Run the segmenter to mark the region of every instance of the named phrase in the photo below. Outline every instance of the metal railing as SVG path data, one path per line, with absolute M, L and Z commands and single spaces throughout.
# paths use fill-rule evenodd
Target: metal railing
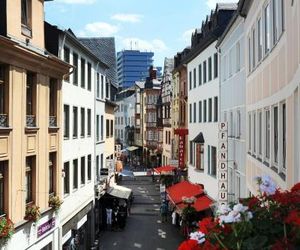
M 26 115 L 26 126 L 29 127 L 36 127 L 36 116 L 34 115 Z
M 0 127 L 8 127 L 8 115 L 6 114 L 0 114 Z

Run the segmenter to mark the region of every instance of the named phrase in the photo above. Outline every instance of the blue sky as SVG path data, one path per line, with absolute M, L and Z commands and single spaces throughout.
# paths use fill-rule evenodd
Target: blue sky
M 185 1 L 179 0 L 96 0 L 57 0 L 45 3 L 45 13 L 47 21 L 62 28 L 71 28 L 77 36 L 94 37 L 102 37 L 113 36 L 116 40 L 116 47 L 117 51 L 130 48 L 137 49 L 144 51 L 151 51 L 155 52 L 154 61 L 155 66 L 163 66 L 163 61 L 165 57 L 173 57 L 177 52 L 182 50 L 190 44 L 190 37 L 191 33 L 195 28 L 199 28 L 206 15 L 210 13 L 211 8 L 215 8 L 216 2 L 234 2 L 237 0 L 187 0 Z

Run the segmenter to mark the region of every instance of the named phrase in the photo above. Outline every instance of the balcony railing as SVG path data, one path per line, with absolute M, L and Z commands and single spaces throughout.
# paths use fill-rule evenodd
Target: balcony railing
M 26 126 L 29 127 L 36 127 L 36 119 L 35 115 L 26 115 Z
M 57 125 L 57 121 L 56 116 L 49 116 L 49 127 L 56 127 Z
M 0 114 L 0 127 L 8 127 L 8 115 L 6 114 Z

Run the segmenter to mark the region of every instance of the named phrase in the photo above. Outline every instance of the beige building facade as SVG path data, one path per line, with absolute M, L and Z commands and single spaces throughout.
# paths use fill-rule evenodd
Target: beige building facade
M 287 189 L 300 180 L 299 137 L 299 112 L 300 53 L 300 1 L 268 0 L 264 1 L 254 0 L 246 4 L 244 8 L 249 8 L 249 12 L 245 21 L 246 53 L 246 67 L 247 71 L 246 86 L 247 130 L 247 149 L 246 170 L 247 186 L 250 192 L 255 194 L 258 190 L 254 179 L 256 176 L 269 175 L 281 189 Z
M 61 196 L 61 175 L 62 171 L 61 162 L 61 134 L 62 112 L 61 83 L 63 76 L 69 72 L 69 65 L 52 56 L 45 54 L 44 27 L 44 1 L 37 0 L 25 1 L 21 7 L 21 1 L 1 1 L 0 32 L 0 96 L 1 100 L 0 121 L 0 139 L 1 203 L 1 215 L 6 214 L 15 224 L 15 232 L 8 244 L 8 249 L 39 249 L 46 246 L 58 249 L 57 232 L 58 221 L 54 212 L 49 206 L 48 201 L 51 196 Z M 34 225 L 32 221 L 24 219 L 26 208 L 34 204 L 38 206 L 41 213 L 41 219 Z M 50 229 L 42 233 L 38 232 L 46 223 L 52 223 Z

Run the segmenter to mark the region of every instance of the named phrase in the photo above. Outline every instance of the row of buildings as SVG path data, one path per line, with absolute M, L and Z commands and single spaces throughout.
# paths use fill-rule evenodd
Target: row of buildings
M 10 218 L 15 225 L 15 232 L 7 244 L 7 249 L 66 249 L 75 244 L 81 249 L 89 249 L 95 241 L 95 237 L 103 225 L 103 204 L 100 200 L 114 183 L 114 129 L 116 104 L 112 101 L 117 91 L 115 46 L 113 38 L 77 38 L 71 30 L 63 30 L 44 21 L 44 5 L 46 1 L 36 0 L 5 0 L 0 2 L 0 208 L 0 216 Z M 51 206 L 51 200 L 54 196 L 62 203 L 58 214 Z M 41 213 L 40 219 L 36 221 L 35 214 Z
M 257 193 L 256 176 L 269 175 L 281 189 L 287 189 L 300 180 L 299 153 L 300 136 L 299 131 L 299 84 L 300 80 L 299 54 L 300 38 L 299 33 L 300 3 L 296 1 L 270 0 L 241 0 L 236 4 L 219 4 L 193 33 L 191 37 L 191 44 L 175 55 L 173 59 L 166 59 L 162 77 L 157 79 L 152 68 L 146 80 L 137 82 L 132 90 L 135 98 L 135 115 L 134 132 L 134 147 L 129 150 L 135 150 L 140 162 L 149 167 L 169 164 L 178 166 L 191 182 L 202 184 L 211 198 L 228 202 Z M 225 144 L 221 144 L 220 131 L 220 123 L 226 123 Z M 219 170 L 220 166 L 225 166 L 225 171 Z

